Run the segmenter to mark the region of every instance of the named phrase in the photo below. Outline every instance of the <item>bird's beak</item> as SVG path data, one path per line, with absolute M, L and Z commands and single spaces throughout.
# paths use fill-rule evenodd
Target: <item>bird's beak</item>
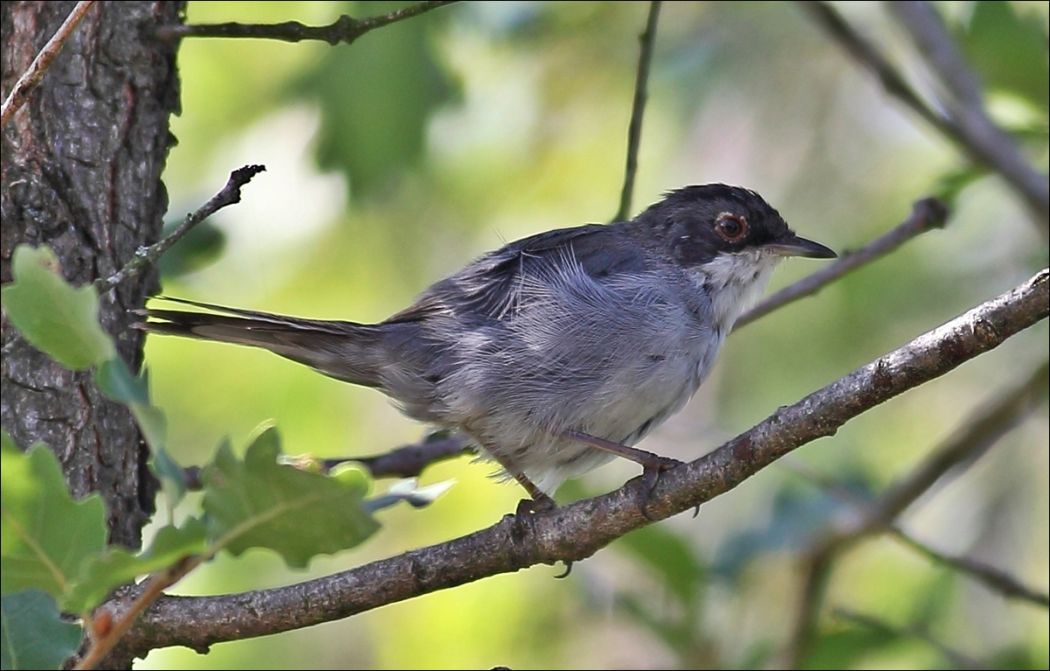
M 768 250 L 783 256 L 795 256 L 815 258 L 836 258 L 837 254 L 831 249 L 819 243 L 798 236 L 792 233 L 778 241 L 764 246 Z

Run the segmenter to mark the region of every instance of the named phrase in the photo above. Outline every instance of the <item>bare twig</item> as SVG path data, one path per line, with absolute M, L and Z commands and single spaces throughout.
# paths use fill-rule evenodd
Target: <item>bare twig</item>
M 1046 176 L 1035 169 L 1023 156 L 1010 136 L 997 126 L 987 113 L 980 85 L 975 75 L 959 51 L 936 9 L 927 2 L 909 0 L 885 4 L 909 34 L 927 63 L 954 98 L 954 103 L 947 100 L 945 105 L 961 139 L 976 158 L 997 172 L 1024 198 L 1045 234 L 1050 223 L 1050 185 Z
M 472 444 L 463 436 L 455 434 L 450 436 L 435 438 L 428 438 L 418 443 L 403 445 L 386 452 L 366 457 L 347 457 L 322 459 L 318 464 L 323 472 L 327 473 L 338 466 L 347 463 L 359 463 L 369 470 L 373 478 L 395 477 L 404 478 L 418 477 L 429 465 L 475 452 Z M 191 466 L 183 469 L 187 488 L 193 492 L 203 489 L 200 466 Z
M 6 125 L 15 112 L 24 105 L 33 89 L 39 84 L 48 69 L 61 50 L 66 41 L 94 3 L 94 0 L 81 0 L 73 9 L 57 31 L 36 56 L 26 71 L 17 81 L 0 108 L 0 127 Z
M 942 202 L 934 198 L 926 198 L 915 202 L 909 217 L 889 232 L 854 252 L 846 253 L 833 263 L 768 297 L 737 319 L 734 331 L 793 301 L 814 294 L 832 282 L 860 267 L 890 253 L 909 240 L 927 231 L 944 227 L 947 216 L 947 208 Z
M 194 227 L 222 208 L 239 202 L 241 197 L 240 190 L 257 174 L 265 170 L 265 165 L 248 165 L 232 172 L 225 186 L 214 196 L 201 207 L 189 214 L 177 228 L 164 238 L 150 246 L 137 249 L 134 255 L 120 270 L 105 278 L 100 278 L 93 283 L 99 294 L 103 294 L 129 278 L 137 275 L 154 263 L 169 249 Z
M 323 460 L 323 467 L 327 471 L 343 463 L 361 463 L 369 470 L 374 478 L 389 477 L 405 478 L 418 476 L 426 467 L 434 463 L 474 452 L 472 446 L 465 437 L 457 435 L 402 446 L 381 454 L 364 457 Z
M 890 530 L 893 536 L 906 545 L 934 562 L 949 566 L 977 580 L 993 591 L 1008 597 L 1020 599 L 1046 608 L 1050 606 L 1050 596 L 1024 584 L 1021 580 L 1002 570 L 970 557 L 959 555 L 952 555 L 937 550 L 915 539 L 895 526 Z
M 974 418 L 958 429 L 918 467 L 874 501 L 859 501 L 832 482 L 826 482 L 819 476 L 806 476 L 847 499 L 853 508 L 848 515 L 839 519 L 819 536 L 804 559 L 804 574 L 792 632 L 783 663 L 787 668 L 798 668 L 808 654 L 816 624 L 823 602 L 824 591 L 836 559 L 846 550 L 867 536 L 884 531 L 890 531 L 928 556 L 937 554 L 893 525 L 898 516 L 953 468 L 964 463 L 972 463 L 1024 417 L 1045 392 L 1050 365 L 1046 361 L 1022 383 L 1004 393 L 998 394 L 995 401 L 975 413 Z M 1004 595 L 1027 596 L 1033 593 L 1000 572 L 988 569 L 996 574 L 996 582 L 990 579 L 985 582 L 1011 585 L 1012 590 L 1003 590 Z
M 136 655 L 172 644 L 202 649 L 216 642 L 281 632 L 330 621 L 424 594 L 538 564 L 582 560 L 629 531 L 689 509 L 735 487 L 762 468 L 803 444 L 834 433 L 849 419 L 897 395 L 944 374 L 968 360 L 994 348 L 1014 334 L 1046 318 L 1050 305 L 1050 271 L 1044 269 L 1020 286 L 981 305 L 817 391 L 793 405 L 783 407 L 755 427 L 699 459 L 663 473 L 643 509 L 638 503 L 648 484 L 637 478 L 614 492 L 545 513 L 505 517 L 494 526 L 454 540 L 357 567 L 352 570 L 285 587 L 215 597 L 162 597 L 146 611 L 122 643 L 122 649 Z M 123 607 L 119 601 L 110 605 L 118 611 Z
M 924 629 L 916 626 L 898 627 L 890 624 L 876 617 L 839 607 L 833 610 L 832 614 L 836 617 L 894 637 L 906 637 L 921 640 L 935 648 L 949 661 L 952 667 L 966 669 L 980 669 L 989 668 L 986 664 L 941 642 Z
M 651 0 L 645 29 L 639 37 L 640 45 L 640 52 L 636 74 L 635 89 L 628 132 L 628 140 L 624 181 L 621 193 L 619 208 L 613 219 L 614 222 L 627 219 L 630 214 L 634 186 L 644 113 L 647 100 L 647 87 L 661 3 L 659 0 Z
M 161 39 L 179 39 L 187 37 L 234 38 L 257 38 L 293 42 L 308 40 L 321 40 L 333 45 L 341 43 L 349 44 L 370 31 L 453 3 L 457 0 L 429 0 L 381 15 L 359 19 L 344 15 L 328 26 L 308 26 L 295 21 L 272 24 L 246 24 L 233 22 L 213 24 L 181 24 L 162 26 L 156 30 Z
M 993 126 L 994 131 L 968 117 L 969 112 L 956 118 L 947 116 L 935 110 L 909 85 L 904 77 L 874 45 L 854 30 L 829 2 L 808 1 L 799 3 L 831 37 L 835 40 L 861 65 L 876 75 L 887 92 L 898 98 L 952 142 L 972 160 L 1000 174 L 1023 198 L 1033 210 L 1034 221 L 1044 237 L 1049 233 L 1050 199 L 1046 175 L 1041 175 L 1019 157 L 1011 141 Z
M 167 588 L 171 587 L 212 555 L 206 556 L 186 556 L 170 566 L 150 576 L 143 588 L 139 590 L 127 609 L 123 610 L 104 634 L 92 640 L 90 646 L 74 668 L 78 670 L 87 670 L 96 668 L 130 629 L 143 611 L 159 598 Z

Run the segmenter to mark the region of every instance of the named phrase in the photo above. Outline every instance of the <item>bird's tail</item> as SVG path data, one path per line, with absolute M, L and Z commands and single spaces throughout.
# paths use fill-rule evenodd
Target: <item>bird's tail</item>
M 146 319 L 135 326 L 151 333 L 180 336 L 259 347 L 312 367 L 322 373 L 341 380 L 370 387 L 381 387 L 380 373 L 383 362 L 382 333 L 379 326 L 342 321 L 309 320 L 167 297 L 158 298 L 199 308 L 209 312 L 195 312 L 147 308 L 135 312 Z

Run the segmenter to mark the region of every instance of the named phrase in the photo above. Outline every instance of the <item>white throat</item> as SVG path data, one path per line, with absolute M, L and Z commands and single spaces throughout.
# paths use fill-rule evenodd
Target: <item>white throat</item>
M 730 331 L 737 318 L 754 304 L 764 291 L 773 270 L 782 257 L 773 253 L 756 250 L 750 250 L 733 254 L 721 254 L 711 261 L 691 271 L 692 279 L 707 295 L 711 302 L 713 317 L 717 327 L 725 335 Z

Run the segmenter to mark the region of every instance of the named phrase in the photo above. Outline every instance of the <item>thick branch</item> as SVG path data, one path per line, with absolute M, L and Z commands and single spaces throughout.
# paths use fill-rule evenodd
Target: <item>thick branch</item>
M 272 24 L 245 24 L 233 22 L 214 24 L 177 24 L 158 28 L 158 36 L 163 39 L 180 39 L 185 37 L 240 38 L 257 38 L 293 42 L 316 40 L 324 41 L 334 46 L 339 43 L 350 44 L 370 31 L 426 12 L 452 3 L 457 0 L 432 0 L 419 3 L 382 15 L 358 19 L 344 15 L 328 26 L 308 26 L 295 21 Z
M 52 37 L 39 52 L 26 71 L 17 81 L 0 108 L 0 127 L 6 124 L 18 109 L 22 107 L 29 98 L 30 93 L 35 89 L 69 37 L 96 0 L 80 0 Z
M 625 220 L 629 217 L 633 195 L 635 177 L 637 170 L 637 157 L 639 150 L 645 108 L 647 100 L 647 87 L 661 2 L 651 0 L 645 31 L 639 36 L 640 52 L 636 75 L 635 89 L 628 131 L 628 140 L 624 181 L 618 211 L 614 216 L 613 222 Z
M 889 232 L 854 252 L 847 253 L 833 263 L 766 298 L 739 318 L 734 326 L 736 330 L 795 300 L 814 294 L 832 282 L 849 273 L 892 252 L 909 240 L 926 231 L 944 227 L 948 212 L 946 206 L 936 198 L 926 198 L 915 202 L 909 217 Z
M 118 271 L 107 277 L 96 280 L 94 285 L 99 294 L 103 294 L 129 278 L 136 276 L 156 262 L 160 257 L 194 227 L 222 208 L 240 202 L 241 196 L 240 190 L 257 174 L 265 170 L 265 165 L 250 165 L 238 169 L 231 173 L 227 183 L 221 190 L 201 207 L 188 215 L 178 227 L 167 236 L 150 246 L 138 248 L 132 258 Z
M 122 643 L 137 656 L 159 647 L 182 644 L 201 651 L 217 642 L 271 634 L 334 620 L 414 597 L 539 564 L 584 559 L 629 531 L 693 507 L 730 490 L 767 465 L 805 443 L 832 434 L 849 419 L 897 395 L 944 374 L 968 360 L 994 348 L 1013 335 L 1048 316 L 1050 271 L 1044 269 L 1020 286 L 927 333 L 787 407 L 700 459 L 663 473 L 643 512 L 638 503 L 644 483 L 637 478 L 614 492 L 546 513 L 522 516 L 507 515 L 494 526 L 454 540 L 391 557 L 344 572 L 282 588 L 211 597 L 164 597 L 148 610 Z M 123 602 L 110 605 L 122 610 Z

